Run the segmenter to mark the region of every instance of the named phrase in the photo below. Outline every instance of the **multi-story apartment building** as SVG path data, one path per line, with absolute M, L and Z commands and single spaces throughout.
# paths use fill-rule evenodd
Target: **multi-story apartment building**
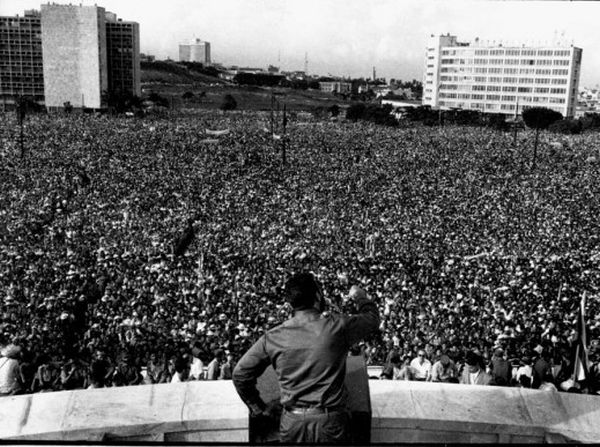
M 25 11 L 24 17 L 0 17 L 0 100 L 3 105 L 12 104 L 17 96 L 26 96 L 41 104 L 44 99 L 44 85 L 42 57 L 41 17 L 39 11 Z
M 139 25 L 134 22 L 124 22 L 102 7 L 47 4 L 41 6 L 41 11 L 25 11 L 24 17 L 0 17 L 0 100 L 4 105 L 14 103 L 15 98 L 20 95 L 27 96 L 50 109 L 61 108 L 67 101 L 75 108 L 105 108 L 105 92 L 129 92 L 136 95 L 141 95 Z
M 195 39 L 192 43 L 188 44 L 179 44 L 179 60 L 183 62 L 198 62 L 207 65 L 211 65 L 211 56 L 210 43 L 203 41 L 200 39 Z
M 476 39 L 474 43 L 459 42 L 456 37 L 449 35 L 432 36 L 427 47 L 422 103 L 437 108 L 455 108 L 477 110 L 489 113 L 520 114 L 525 108 L 536 107 L 545 107 L 558 111 L 566 117 L 574 116 L 576 105 L 582 55 L 582 49 L 572 46 L 561 45 L 538 47 L 491 45 L 481 43 Z
M 106 106 L 106 92 L 121 93 L 127 92 L 137 95 L 141 94 L 140 79 L 140 58 L 139 27 L 138 23 L 119 21 L 115 15 L 98 6 L 64 5 L 47 4 L 41 6 L 45 102 L 47 109 L 60 108 L 68 101 L 73 107 L 98 109 Z
M 106 20 L 106 39 L 108 82 L 108 89 L 112 92 L 128 92 L 139 96 L 141 92 L 140 46 L 139 35 L 139 24 L 135 22 L 123 21 L 117 18 L 114 13 L 107 12 L 105 16 Z

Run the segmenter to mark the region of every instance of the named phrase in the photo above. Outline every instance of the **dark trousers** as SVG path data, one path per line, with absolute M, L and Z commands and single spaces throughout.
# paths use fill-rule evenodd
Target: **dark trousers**
M 282 443 L 349 443 L 349 412 L 346 410 L 326 411 L 318 414 L 308 413 L 293 413 L 284 409 L 281 417 L 280 426 L 280 438 Z

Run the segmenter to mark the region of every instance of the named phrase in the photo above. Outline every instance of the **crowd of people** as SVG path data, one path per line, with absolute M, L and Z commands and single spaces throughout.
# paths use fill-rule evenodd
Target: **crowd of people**
M 345 312 L 341 298 L 354 283 L 364 287 L 379 307 L 382 319 L 378 333 L 357 347 L 371 365 L 385 365 L 383 377 L 391 379 L 462 381 L 477 363 L 495 385 L 540 386 L 542 382 L 559 386 L 573 376 L 580 299 L 585 295 L 589 360 L 586 380 L 570 382 L 569 389 L 592 393 L 599 392 L 600 282 L 599 196 L 600 142 L 595 134 L 571 136 L 559 145 L 542 143 L 535 170 L 531 169 L 532 134 L 525 130 L 514 147 L 512 135 L 479 128 L 402 126 L 392 129 L 367 123 L 291 120 L 284 137 L 272 139 L 268 114 L 257 112 L 197 112 L 158 118 L 127 118 L 76 114 L 27 116 L 22 158 L 14 114 L 1 114 L 0 185 L 0 344 L 15 379 L 13 389 L 0 389 L 3 394 L 190 380 L 229 378 L 236 359 L 265 331 L 289 317 L 291 310 L 282 300 L 283 283 L 293 271 L 312 271 L 320 281 L 331 312 Z M 427 371 L 410 365 L 421 351 L 432 365 Z M 544 371 L 543 376 L 522 380 L 522 369 Z M 510 373 L 499 380 L 498 359 Z M 206 129 L 229 131 L 206 138 Z M 441 373 L 451 364 L 456 370 L 450 378 Z M 287 163 L 281 162 L 284 143 Z

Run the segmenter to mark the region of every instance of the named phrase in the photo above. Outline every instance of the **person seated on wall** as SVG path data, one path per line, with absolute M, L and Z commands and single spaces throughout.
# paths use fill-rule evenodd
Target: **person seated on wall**
M 465 366 L 460 381 L 461 384 L 479 385 L 490 385 L 492 378 L 489 374 L 487 374 L 483 368 L 481 356 L 472 351 L 469 351 L 466 356 L 465 361 Z
M 431 373 L 432 364 L 426 357 L 426 353 L 424 349 L 419 349 L 417 357 L 412 360 L 410 364 L 411 368 L 415 371 L 415 381 L 424 381 L 428 380 Z
M 430 381 L 435 382 L 458 383 L 458 372 L 455 363 L 451 360 L 447 354 L 442 354 L 439 360 L 433 364 L 431 372 Z

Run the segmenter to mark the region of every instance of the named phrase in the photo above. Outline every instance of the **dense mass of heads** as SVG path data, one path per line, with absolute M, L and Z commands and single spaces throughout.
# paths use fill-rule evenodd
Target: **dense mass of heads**
M 281 166 L 280 141 L 270 139 L 268 115 L 238 112 L 230 115 L 200 114 L 151 119 L 53 115 L 28 117 L 25 133 L 26 156 L 19 159 L 14 116 L 2 115 L 3 147 L 0 163 L 0 345 L 12 342 L 21 345 L 32 375 L 42 363 L 57 369 L 73 361 L 85 366 L 100 349 L 115 364 L 125 359 L 134 368 L 189 355 L 192 345 L 206 362 L 219 347 L 238 356 L 267 329 L 290 317 L 290 308 L 284 301 L 284 283 L 293 271 L 314 271 L 333 310 L 344 310 L 340 299 L 354 283 L 363 286 L 382 311 L 381 331 L 364 345 L 371 364 L 382 364 L 393 346 L 404 357 L 425 349 L 431 359 L 449 352 L 456 361 L 468 350 L 476 350 L 486 359 L 500 345 L 511 358 L 520 358 L 542 344 L 557 362 L 567 362 L 576 336 L 576 315 L 581 295 L 587 293 L 588 339 L 600 336 L 599 268 L 600 165 L 589 160 L 599 155 L 600 145 L 595 134 L 572 137 L 559 148 L 543 143 L 535 173 L 530 170 L 532 135 L 522 132 L 517 149 L 512 147 L 512 135 L 465 127 L 392 129 L 368 124 L 290 121 L 286 166 Z M 197 235 L 183 256 L 173 256 L 173 244 L 191 224 Z M 204 129 L 231 129 L 217 144 L 205 141 Z

